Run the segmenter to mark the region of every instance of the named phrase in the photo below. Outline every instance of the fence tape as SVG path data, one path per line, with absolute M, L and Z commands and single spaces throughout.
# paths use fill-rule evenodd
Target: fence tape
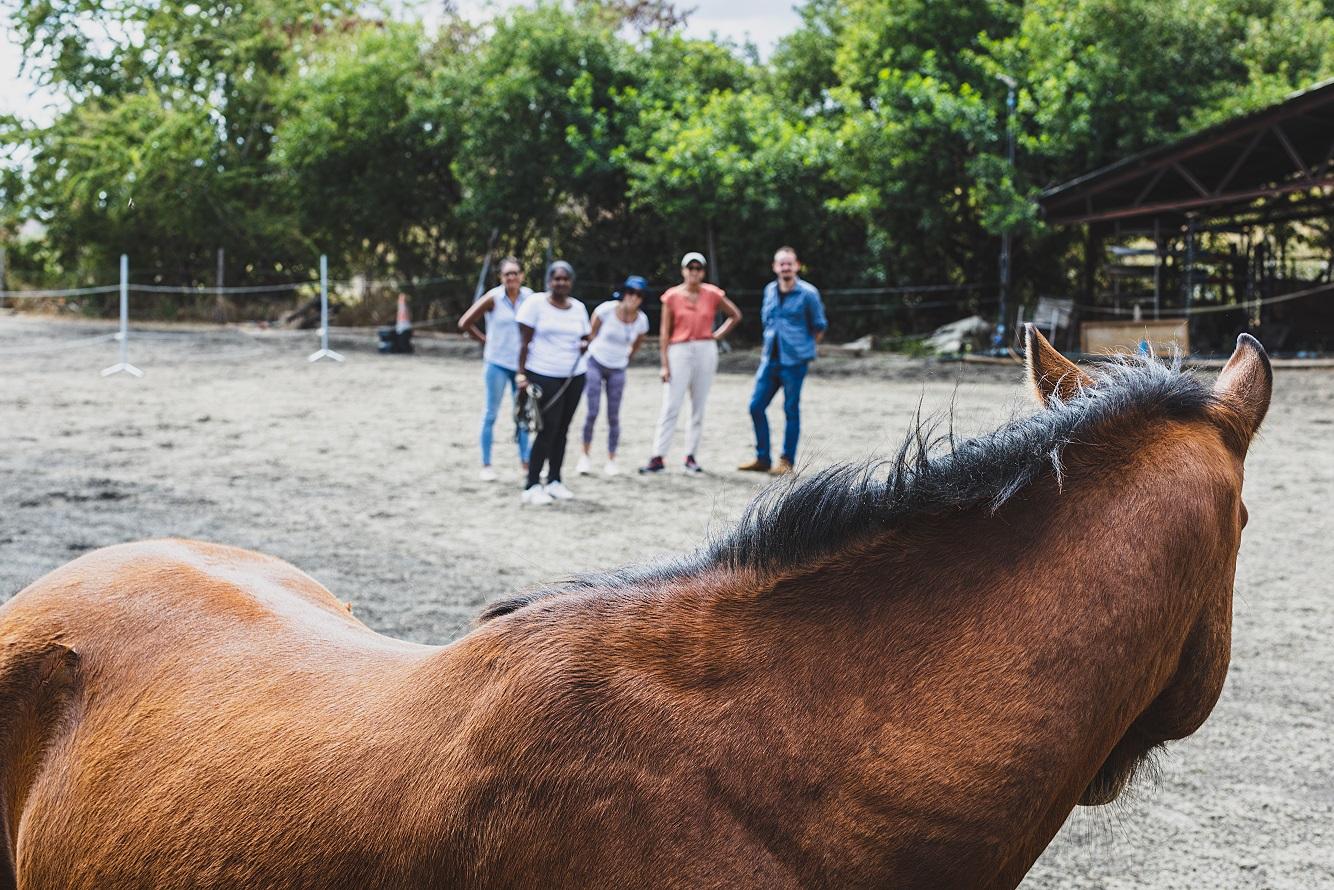
M 65 342 L 50 344 L 34 344 L 26 346 L 0 348 L 0 355 L 13 355 L 60 351 L 90 346 L 101 342 L 114 341 L 119 335 L 115 333 L 109 333 Z
M 1315 295 L 1324 292 L 1334 290 L 1334 283 L 1328 283 L 1315 287 L 1257 300 L 1246 300 L 1232 304 L 1198 305 L 1175 310 L 1165 309 L 1160 311 L 1169 315 L 1191 315 L 1233 311 L 1248 311 L 1258 306 L 1265 306 Z M 1102 307 L 1087 305 L 1078 305 L 1077 311 L 1129 317 L 1135 315 L 1135 310 L 1112 307 Z M 1126 297 L 1122 299 L 1137 301 L 1143 303 L 1148 301 L 1149 297 Z M 1145 312 L 1141 309 L 1141 318 Z
M 33 298 L 56 298 L 115 292 L 119 290 L 119 284 L 78 288 L 43 290 L 8 290 L 0 291 L 0 298 L 12 298 L 16 299 Z

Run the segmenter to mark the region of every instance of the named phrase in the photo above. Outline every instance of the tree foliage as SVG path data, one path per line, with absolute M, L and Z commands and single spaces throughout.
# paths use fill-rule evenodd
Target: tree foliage
M 10 0 L 9 17 L 32 71 L 69 106 L 47 127 L 0 121 L 9 145 L 0 158 L 1 232 L 34 218 L 47 226 L 42 259 L 47 280 L 103 280 L 121 250 L 162 280 L 208 282 L 218 246 L 227 248 L 229 283 L 304 275 L 318 252 L 328 252 L 341 272 L 472 278 L 494 228 L 500 249 L 538 260 L 553 251 L 575 260 L 586 283 L 607 284 L 631 270 L 667 278 L 682 249 L 713 249 L 726 286 L 762 283 L 774 245 L 794 242 L 825 285 L 988 282 L 994 280 L 999 233 L 1016 234 L 1018 291 L 1031 296 L 1049 285 L 1069 235 L 1046 231 L 1032 208 L 1037 189 L 1239 113 L 1255 109 L 1334 74 L 1334 21 L 1328 0 L 965 0 L 806 0 L 799 27 L 762 63 L 745 47 L 689 39 L 682 34 L 683 7 L 663 1 L 549 0 L 472 25 L 454 16 L 432 34 L 354 0 L 120 0 Z M 1003 75 L 1018 82 L 1016 116 L 1007 120 Z M 1004 158 L 1009 126 L 1019 147 L 1015 167 Z

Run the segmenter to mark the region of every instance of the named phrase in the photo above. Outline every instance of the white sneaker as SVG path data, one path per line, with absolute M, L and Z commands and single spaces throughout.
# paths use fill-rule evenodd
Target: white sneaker
M 576 467 L 576 473 L 579 475 L 590 475 L 592 471 L 591 466 L 591 462 L 589 456 L 585 454 L 579 457 Z
M 610 477 L 619 475 L 620 471 L 617 464 L 614 460 L 608 460 L 603 470 L 604 475 Z
M 483 466 L 478 477 L 480 481 L 489 482 L 496 481 L 498 477 L 497 472 L 489 465 L 487 466 Z
M 554 500 L 543 488 L 540 484 L 535 484 L 523 492 L 521 496 L 521 503 L 532 506 L 540 506 L 552 504 Z
M 560 480 L 546 484 L 545 493 L 550 499 L 565 500 L 573 499 L 574 495 Z

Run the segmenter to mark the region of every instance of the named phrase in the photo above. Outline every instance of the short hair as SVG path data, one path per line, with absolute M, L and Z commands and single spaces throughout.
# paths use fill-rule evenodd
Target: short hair
M 787 245 L 782 245 L 774 253 L 774 259 L 776 260 L 778 256 L 784 253 L 791 253 L 794 259 L 799 259 L 799 255 L 794 247 Z
M 576 277 L 573 267 L 566 260 L 556 259 L 547 268 L 544 281 L 547 288 L 549 289 L 553 274 L 558 271 L 565 272 L 572 285 Z
M 519 260 L 515 256 L 509 255 L 501 259 L 497 267 L 499 271 L 503 271 L 506 265 L 512 264 L 522 272 L 522 266 Z

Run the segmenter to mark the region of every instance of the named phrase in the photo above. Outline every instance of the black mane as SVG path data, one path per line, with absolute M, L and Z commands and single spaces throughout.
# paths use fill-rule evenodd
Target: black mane
M 1101 368 L 1095 385 L 1066 402 L 1052 400 L 1042 412 L 1009 422 L 993 432 L 955 443 L 951 430 L 939 435 L 939 422 L 918 420 L 893 459 L 832 466 L 768 488 L 751 501 L 732 530 L 694 553 L 659 563 L 576 577 L 556 587 L 524 593 L 491 605 L 480 620 L 505 614 L 552 594 L 573 590 L 657 584 L 693 577 L 714 568 L 775 572 L 811 563 L 867 536 L 924 518 L 984 505 L 994 512 L 1027 486 L 1049 473 L 1061 481 L 1063 450 L 1073 442 L 1095 440 L 1113 421 L 1142 423 L 1199 417 L 1214 401 L 1210 389 L 1175 361 L 1167 365 L 1151 358 L 1129 358 L 1110 361 Z

